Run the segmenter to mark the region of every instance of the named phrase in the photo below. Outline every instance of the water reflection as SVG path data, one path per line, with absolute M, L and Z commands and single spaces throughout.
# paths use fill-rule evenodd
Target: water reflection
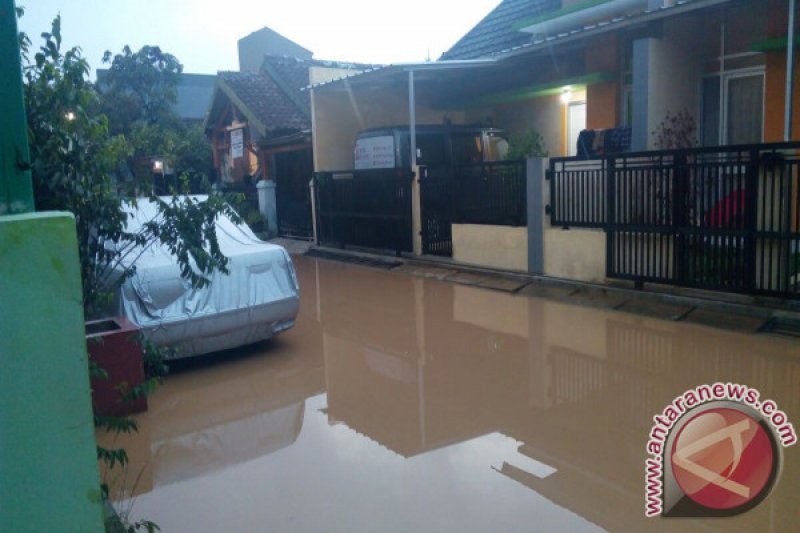
M 646 521 L 643 516 L 644 445 L 654 414 L 681 392 L 704 382 L 731 381 L 750 384 L 775 399 L 797 424 L 800 419 L 800 352 L 797 344 L 781 339 L 744 335 L 587 308 L 300 258 L 297 262 L 303 298 L 297 327 L 286 335 L 231 360 L 193 364 L 168 380 L 141 421 L 143 432 L 131 446 L 135 462 L 149 464 L 135 512 L 177 531 L 329 530 L 584 529 L 639 530 L 647 526 L 679 529 L 791 530 L 800 507 L 800 456 L 789 448 L 780 485 L 768 500 L 748 514 L 721 522 Z

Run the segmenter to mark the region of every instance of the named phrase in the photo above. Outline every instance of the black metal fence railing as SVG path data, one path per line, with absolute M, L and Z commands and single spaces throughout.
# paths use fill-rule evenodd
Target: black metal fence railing
M 550 183 L 550 216 L 552 225 L 567 227 L 571 226 L 593 228 L 605 227 L 607 211 L 607 174 L 609 159 L 551 158 L 548 176 Z
M 527 226 L 526 161 L 509 161 L 453 166 L 420 167 L 420 185 L 423 253 L 448 256 L 452 255 L 452 223 L 519 226 Z
M 549 174 L 551 222 L 553 226 L 603 228 L 607 233 L 607 276 L 641 282 L 656 282 L 733 292 L 758 293 L 800 297 L 800 142 L 609 155 L 600 159 L 552 158 Z
M 413 251 L 412 231 L 411 192 L 412 172 L 408 169 L 374 169 L 314 173 L 318 235 L 320 243 L 341 246 L 355 246 L 393 250 L 397 253 Z

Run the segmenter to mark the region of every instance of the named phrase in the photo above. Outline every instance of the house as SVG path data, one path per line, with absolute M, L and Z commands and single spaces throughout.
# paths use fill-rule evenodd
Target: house
M 238 41 L 239 71 L 259 72 L 265 55 L 269 55 L 291 57 L 306 60 L 312 59 L 314 53 L 300 45 L 283 36 L 270 28 L 266 27 L 252 33 Z
M 634 149 L 654 148 L 653 132 L 667 115 L 686 111 L 697 123 L 699 143 L 705 146 L 783 141 L 788 0 L 744 1 L 732 0 L 618 0 L 598 2 L 535 0 L 505 0 L 441 58 L 446 59 L 470 59 L 488 56 L 507 61 L 528 56 L 531 67 L 548 55 L 555 58 L 569 51 L 582 64 L 575 67 L 577 75 L 596 79 L 572 84 L 569 75 L 550 77 L 562 83 L 562 91 L 579 91 L 568 105 L 562 152 L 569 153 L 573 148 L 573 133 L 585 112 L 588 129 L 632 126 Z M 494 99 L 523 102 L 524 94 L 494 94 Z M 793 123 L 800 121 L 800 115 L 794 113 Z
M 735 211 L 741 218 L 748 158 L 761 149 L 761 144 L 785 140 L 786 110 L 792 109 L 789 131 L 798 131 L 800 112 L 785 96 L 800 97 L 799 83 L 787 90 L 788 0 L 504 0 L 435 63 L 391 65 L 311 87 L 315 170 L 323 176 L 320 185 L 343 188 L 324 176 L 353 166 L 353 144 L 359 130 L 405 124 L 414 133 L 417 124 L 484 124 L 514 133 L 538 132 L 551 157 L 572 156 L 589 147 L 593 153 L 636 152 L 664 147 L 657 133 L 670 117 L 680 116 L 682 133 L 707 147 L 720 147 L 716 162 L 708 162 L 704 196 L 695 197 L 682 219 L 709 232 L 722 231 L 713 212 Z M 531 271 L 567 278 L 602 282 L 614 271 L 606 210 L 597 209 L 595 220 L 569 223 L 570 233 L 556 227 L 550 210 L 562 207 L 551 203 L 543 170 L 537 182 L 528 171 L 528 228 L 470 222 L 468 217 L 435 211 L 457 200 L 431 199 L 446 190 L 452 198 L 467 189 L 466 182 L 437 184 L 430 170 L 417 166 L 417 145 L 410 144 L 411 186 L 397 184 L 396 197 L 408 202 L 409 224 L 400 216 L 396 231 L 411 235 L 414 255 L 431 253 L 434 238 L 451 242 L 443 249 L 456 260 L 494 267 L 520 270 L 525 263 Z M 800 247 L 797 223 L 785 218 L 800 206 L 793 154 L 772 154 L 789 173 L 772 171 L 752 193 L 774 208 L 775 223 L 767 217 L 751 232 L 767 232 L 745 246 L 752 233 L 735 242 L 719 233 L 704 242 L 730 247 L 710 257 L 726 256 L 737 265 L 723 265 L 715 258 L 710 270 L 737 270 L 735 278 L 720 280 L 717 287 L 785 293 L 790 284 L 798 293 L 798 275 L 784 266 L 770 272 L 751 263 L 758 251 L 765 263 L 784 265 Z M 599 164 L 575 170 L 573 188 L 556 190 L 571 203 L 583 199 L 605 206 L 606 169 Z M 647 275 L 626 273 L 622 278 L 688 283 L 701 273 L 675 274 L 682 268 L 672 247 L 695 229 L 685 227 L 670 235 L 660 255 L 650 250 L 666 266 Z M 352 234 L 331 240 L 358 245 L 365 216 L 378 210 L 370 204 L 361 213 L 329 203 L 315 207 L 329 227 L 347 228 L 342 219 L 352 217 Z M 499 182 L 509 188 L 501 200 L 517 195 L 526 178 L 508 166 Z M 645 183 L 623 194 L 645 200 Z M 472 202 L 486 204 L 489 191 L 473 194 Z M 792 209 L 776 207 L 780 195 L 790 200 Z M 733 156 L 741 162 L 734 170 L 723 167 Z M 537 226 L 546 208 L 548 224 Z M 723 155 L 735 145 L 739 155 Z M 778 237 L 768 243 L 769 230 Z M 362 186 L 356 178 L 347 186 Z M 388 187 L 393 177 L 383 176 Z M 673 167 L 663 167 L 670 177 Z
M 215 167 L 218 171 L 219 184 L 224 188 L 243 191 L 255 195 L 254 185 L 261 179 L 275 187 L 278 233 L 283 236 L 310 238 L 312 229 L 311 204 L 308 185 L 313 169 L 310 95 L 303 89 L 315 81 L 332 79 L 369 66 L 363 65 L 272 55 L 263 56 L 260 71 L 220 72 L 217 77 L 216 84 L 204 128 L 212 142 Z
M 654 148 L 653 132 L 668 114 L 687 113 L 696 121 L 698 139 L 706 146 L 782 140 L 785 90 L 787 0 L 608 0 L 599 2 L 544 0 L 505 0 L 425 71 L 424 77 L 436 79 L 438 94 L 428 95 L 425 79 L 418 79 L 417 100 L 426 99 L 441 114 L 474 121 L 489 119 L 497 126 L 513 132 L 533 128 L 543 135 L 551 155 L 574 155 L 578 136 L 583 129 L 632 128 L 632 149 Z M 348 86 L 367 85 L 366 76 L 386 85 L 387 73 L 374 72 L 347 81 Z M 398 76 L 391 90 L 406 92 L 407 81 Z M 317 95 L 338 90 L 334 87 L 319 87 Z M 800 123 L 800 112 L 795 111 L 792 123 Z

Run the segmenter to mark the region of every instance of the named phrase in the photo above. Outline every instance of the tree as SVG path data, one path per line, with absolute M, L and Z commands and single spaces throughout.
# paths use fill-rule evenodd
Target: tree
M 109 117 L 109 129 L 112 134 L 125 134 L 131 151 L 121 174 L 135 178 L 130 188 L 134 190 L 152 190 L 151 161 L 155 158 L 163 159 L 178 181 L 188 183 L 193 192 L 205 191 L 214 173 L 211 146 L 200 126 L 186 124 L 170 107 L 176 102 L 177 86 L 181 79 L 183 67 L 175 56 L 163 51 L 157 46 L 145 46 L 135 53 L 126 45 L 121 53 L 113 56 L 107 51 L 103 61 L 110 64 L 110 68 L 98 81 L 100 110 Z
M 208 276 L 216 270 L 226 271 L 227 259 L 221 252 L 216 237 L 215 220 L 221 214 L 240 220 L 221 197 L 212 196 L 205 203 L 189 197 L 155 198 L 160 215 L 139 231 L 133 232 L 127 230 L 128 209 L 136 201 L 122 198 L 114 191 L 111 176 L 133 151 L 124 136 L 110 134 L 108 118 L 103 114 L 97 92 L 88 79 L 89 67 L 78 47 L 61 53 L 61 16 L 54 18 L 50 31 L 42 34 L 43 43 L 31 59 L 31 41 L 24 33 L 19 35 L 31 155 L 31 168 L 37 209 L 70 211 L 75 216 L 82 276 L 84 313 L 88 319 L 101 314 L 112 293 L 135 270 L 125 267 L 125 255 L 138 253 L 157 242 L 172 252 L 181 268 L 182 276 L 196 286 L 208 284 Z M 137 431 L 135 420 L 112 417 L 95 417 L 95 424 L 117 433 Z M 108 449 L 98 446 L 98 458 L 111 468 L 116 464 L 126 465 L 128 459 L 124 449 Z M 156 531 L 157 525 L 145 520 L 126 526 L 125 531 Z M 145 357 L 153 357 L 153 347 L 144 341 Z M 90 369 L 93 375 L 103 374 L 95 365 Z M 158 366 L 159 361 L 147 359 L 148 366 Z M 149 381 L 143 394 L 152 389 L 153 381 Z
M 175 197 L 166 200 L 154 199 L 159 205 L 159 218 L 137 233 L 126 231 L 127 209 L 135 200 L 122 199 L 113 190 L 111 176 L 121 161 L 132 154 L 131 148 L 122 135 L 110 135 L 107 117 L 101 113 L 97 94 L 88 79 L 89 66 L 78 48 L 61 52 L 61 18 L 56 16 L 50 32 L 42 34 L 44 44 L 29 62 L 30 40 L 23 36 L 24 85 L 29 129 L 35 198 L 39 209 L 70 211 L 75 215 L 78 233 L 85 307 L 87 318 L 100 313 L 108 295 L 133 272 L 125 271 L 122 278 L 117 278 L 121 255 L 157 242 L 173 251 L 184 275 L 195 287 L 208 284 L 208 276 L 217 269 L 225 271 L 228 259 L 220 252 L 215 233 L 215 220 L 220 213 L 239 218 L 221 198 L 213 196 L 205 203 L 189 197 Z
M 180 81 L 183 67 L 175 56 L 164 52 L 157 46 L 145 46 L 135 53 L 126 45 L 120 54 L 112 56 L 110 51 L 105 52 L 103 63 L 110 63 L 110 68 L 98 82 L 102 93 L 102 112 L 109 117 L 112 133 L 125 133 L 131 130 L 134 123 L 140 121 L 150 124 L 180 121 L 172 112 L 170 106 L 176 102 L 177 94 L 177 86 Z

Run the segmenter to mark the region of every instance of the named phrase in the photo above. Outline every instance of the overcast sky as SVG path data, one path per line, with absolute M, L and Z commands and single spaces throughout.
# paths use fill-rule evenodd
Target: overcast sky
M 100 67 L 103 53 L 107 49 L 116 53 L 127 43 L 135 50 L 146 44 L 157 45 L 178 57 L 188 73 L 214 73 L 219 70 L 238 70 L 237 40 L 264 26 L 268 26 L 314 52 L 314 58 L 376 63 L 423 61 L 428 55 L 435 60 L 496 6 L 500 0 L 182 0 L 17 0 L 17 5 L 27 8 L 20 27 L 31 35 L 36 46 L 39 34 L 49 30 L 52 19 L 59 11 L 62 16 L 62 31 L 65 46 L 81 45 L 93 69 Z

